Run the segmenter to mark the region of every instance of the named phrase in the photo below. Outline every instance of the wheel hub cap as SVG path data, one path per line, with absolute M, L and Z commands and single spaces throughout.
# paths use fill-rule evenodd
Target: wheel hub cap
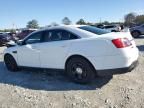
M 78 68 L 80 67 L 76 68 L 76 72 L 79 74 L 82 74 L 83 72 L 82 68 Z

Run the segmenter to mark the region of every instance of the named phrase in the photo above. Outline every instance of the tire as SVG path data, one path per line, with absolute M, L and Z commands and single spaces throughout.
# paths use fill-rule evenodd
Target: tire
M 6 66 L 9 71 L 13 72 L 17 72 L 18 71 L 18 67 L 16 62 L 14 58 L 10 55 L 5 55 L 4 60 Z
M 66 75 L 73 81 L 77 83 L 79 83 L 84 84 L 89 83 L 94 79 L 96 75 L 96 71 L 95 70 L 89 61 L 81 57 L 75 57 L 73 58 L 72 58 L 67 62 L 65 72 L 66 70 Z
M 140 37 L 140 32 L 138 31 L 134 31 L 131 33 L 134 38 L 136 38 Z

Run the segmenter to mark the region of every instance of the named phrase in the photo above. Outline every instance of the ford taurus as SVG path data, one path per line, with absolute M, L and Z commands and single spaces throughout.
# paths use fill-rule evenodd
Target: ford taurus
M 4 52 L 4 61 L 6 66 L 8 70 L 13 71 L 17 71 L 21 67 L 46 68 L 57 69 L 64 69 L 67 76 L 74 81 L 80 83 L 86 83 L 92 81 L 96 75 L 105 72 L 107 73 L 112 72 L 124 71 L 126 72 L 130 71 L 135 68 L 138 60 L 139 52 L 135 44 L 134 40 L 130 34 L 131 33 L 112 33 L 95 27 L 84 25 L 79 26 L 78 24 L 74 26 L 59 26 L 47 28 L 33 32 L 21 41 L 16 44 L 15 46 L 7 48 Z

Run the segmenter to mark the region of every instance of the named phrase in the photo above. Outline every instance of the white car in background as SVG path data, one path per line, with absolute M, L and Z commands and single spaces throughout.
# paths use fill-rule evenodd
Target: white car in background
M 117 25 L 105 25 L 101 28 L 111 32 L 120 32 L 121 31 L 121 27 Z
M 17 71 L 21 67 L 46 68 L 57 69 L 64 69 L 68 77 L 74 81 L 80 83 L 85 83 L 89 82 L 94 79 L 97 74 L 107 73 L 112 72 L 126 72 L 130 71 L 135 68 L 138 60 L 139 52 L 135 44 L 134 40 L 129 33 L 111 33 L 101 29 L 95 27 L 84 25 L 80 25 L 72 26 L 58 26 L 45 29 L 36 31 L 32 33 L 22 41 L 16 45 L 8 48 L 4 51 L 4 61 L 7 68 L 11 71 Z

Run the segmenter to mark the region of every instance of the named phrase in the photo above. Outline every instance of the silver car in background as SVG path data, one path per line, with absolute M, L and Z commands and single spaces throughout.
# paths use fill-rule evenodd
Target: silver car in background
M 119 25 L 105 25 L 101 28 L 104 29 L 110 32 L 120 32 L 121 29 Z
M 144 35 L 144 24 L 143 24 L 139 26 L 137 26 L 130 28 L 130 31 L 132 35 L 134 38 L 138 38 L 140 35 Z

